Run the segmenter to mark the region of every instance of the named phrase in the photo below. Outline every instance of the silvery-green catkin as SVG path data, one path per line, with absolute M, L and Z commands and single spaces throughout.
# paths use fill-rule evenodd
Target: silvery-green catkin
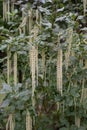
M 10 80 L 11 68 L 11 59 L 10 61 L 11 54 L 10 49 L 8 44 L 7 53 L 7 83 L 10 84 Z
M 84 16 L 86 12 L 87 0 L 83 0 L 83 2 L 84 14 Z
M 26 25 L 27 19 L 26 15 L 25 18 L 24 16 L 22 22 L 19 26 L 20 35 L 22 32 L 23 27 L 24 29 Z M 25 33 L 25 29 L 23 31 L 23 33 Z
M 35 63 L 36 65 L 36 73 L 37 85 L 38 87 L 38 45 L 35 50 L 36 52 L 35 51 L 36 55 L 35 53 L 36 57 L 35 61 L 36 60 L 35 62 L 37 63 Z
M 6 8 L 6 4 L 5 0 L 3 0 L 3 22 L 5 20 Z
M 87 70 L 87 58 L 85 61 L 85 67 Z
M 82 87 L 81 96 L 80 103 L 83 103 L 85 98 L 87 98 L 87 88 L 85 88 L 85 79 L 83 79 L 82 82 Z
M 65 53 L 65 61 L 66 71 L 68 69 L 69 63 L 69 59 L 71 51 L 71 45 L 72 41 L 73 29 L 72 28 L 68 28 L 67 31 L 67 41 L 68 45 L 67 49 Z
M 15 125 L 15 121 L 14 118 L 12 114 L 10 114 L 8 118 L 6 126 L 6 130 L 14 130 Z
M 6 20 L 7 22 L 7 18 L 8 6 L 8 1 L 4 0 L 3 1 L 3 20 Z
M 62 50 L 61 47 L 58 51 L 57 60 L 57 89 L 61 94 L 62 96 Z
M 36 50 L 34 46 L 32 46 L 30 52 L 30 66 L 32 78 L 32 104 L 34 107 L 35 103 L 34 95 L 35 89 L 35 74 L 36 60 Z
M 80 118 L 77 114 L 75 117 L 75 124 L 79 129 L 81 120 Z
M 45 76 L 46 64 L 45 65 L 46 59 L 45 54 L 45 50 L 43 48 L 42 53 L 42 66 L 43 78 Z
M 77 109 L 76 106 L 77 106 L 76 102 L 76 98 L 74 98 L 75 106 L 75 124 L 79 129 L 81 120 L 79 116 L 79 115 L 76 114 Z M 74 86 L 77 87 L 77 81 L 75 81 Z
M 36 23 L 38 23 L 39 15 L 38 8 L 36 11 Z
M 29 22 L 29 26 L 28 31 L 30 32 L 28 32 L 30 35 L 31 31 L 33 22 L 32 19 L 32 12 L 33 14 L 32 9 L 31 9 L 28 11 L 29 17 L 28 16 Z
M 36 45 L 35 50 L 36 55 L 35 53 L 36 57 L 35 58 L 36 69 L 36 73 L 37 85 L 38 87 L 38 45 Z M 34 35 L 33 40 L 36 41 L 38 33 L 38 27 L 36 26 L 34 26 L 34 30 L 32 31 L 34 31 Z
M 18 84 L 17 83 L 17 52 L 15 52 L 14 55 L 14 85 Z
M 22 11 L 22 18 L 23 20 L 21 25 L 22 27 L 23 32 L 25 35 L 26 30 L 27 18 L 24 13 L 24 11 Z M 24 25 L 23 26 L 23 24 L 24 24 Z
M 11 10 L 11 13 L 15 12 L 14 11 L 14 4 L 15 0 L 11 0 L 11 5 L 10 3 L 11 8 L 10 6 Z M 12 21 L 14 17 L 15 16 L 12 16 Z
M 26 118 L 26 130 L 32 130 L 32 119 L 28 110 L 27 109 Z
M 10 11 L 10 0 L 7 0 L 7 21 L 10 21 L 10 13 L 9 15 Z
M 58 34 L 58 46 L 59 50 L 58 48 L 57 61 L 57 89 L 60 93 L 62 96 L 62 59 L 63 58 L 62 54 L 63 56 L 62 52 L 62 48 L 60 46 L 60 38 L 61 34 Z
M 62 54 L 63 56 L 62 52 L 62 48 L 60 46 L 60 38 L 61 34 L 58 34 L 58 46 L 59 50 L 58 48 L 57 59 L 57 64 L 56 62 L 57 66 L 56 64 L 57 68 L 57 77 L 56 75 L 57 79 L 57 91 L 59 91 L 59 92 L 62 96 L 62 88 L 63 90 L 62 85 L 62 58 L 63 58 Z M 60 103 L 58 102 L 57 102 L 57 109 L 58 111 L 60 107 Z
M 14 9 L 15 0 L 12 0 L 11 3 L 11 13 L 13 13 Z

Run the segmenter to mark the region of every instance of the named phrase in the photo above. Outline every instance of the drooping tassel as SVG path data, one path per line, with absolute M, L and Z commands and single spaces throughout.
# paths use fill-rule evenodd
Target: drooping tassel
M 80 121 L 81 121 L 79 116 L 77 114 L 75 117 L 75 124 L 79 129 L 80 125 Z
M 36 73 L 37 85 L 38 87 L 38 45 L 36 48 L 36 64 L 35 62 L 36 66 Z
M 80 122 L 81 120 L 78 114 L 77 113 L 77 107 L 76 98 L 74 98 L 75 111 L 75 125 L 79 128 L 80 126 Z M 74 86 L 77 87 L 77 81 L 75 81 Z
M 65 53 L 65 61 L 66 71 L 68 69 L 69 63 L 69 59 L 71 51 L 71 45 L 72 41 L 73 29 L 71 28 L 70 27 L 67 31 L 67 39 L 68 47 L 66 52 Z
M 6 126 L 6 130 L 14 130 L 15 124 L 15 120 L 13 119 L 13 115 L 11 113 L 8 118 L 8 120 Z
M 26 30 L 27 19 L 27 15 L 26 17 L 23 10 L 22 12 L 22 16 L 23 22 L 22 20 L 22 25 L 21 25 L 23 29 L 23 33 L 25 34 Z M 24 26 L 23 24 L 24 22 Z
M 84 16 L 86 12 L 87 0 L 83 0 L 83 2 L 84 14 Z
M 85 61 L 85 69 L 87 69 L 87 58 Z
M 38 85 L 38 45 L 36 45 L 35 49 L 36 51 L 36 55 L 35 53 L 36 56 L 36 60 L 35 58 L 36 62 L 36 71 L 37 83 L 37 87 Z M 37 39 L 38 31 L 38 27 L 36 26 L 34 26 L 34 36 L 33 40 L 35 41 Z
M 15 0 L 11 0 L 11 13 L 15 12 L 14 11 L 14 4 Z M 12 18 L 13 20 L 13 15 Z
M 36 11 L 36 24 L 39 28 L 40 24 L 39 26 L 39 20 L 38 22 L 39 18 L 39 13 L 37 9 Z
M 10 61 L 11 54 L 10 49 L 8 44 L 7 53 L 7 83 L 10 84 L 10 80 L 11 68 L 11 59 Z
M 32 81 L 32 105 L 34 108 L 35 104 L 34 94 L 35 90 L 35 66 L 36 56 L 36 52 L 35 47 L 31 45 L 31 48 L 29 52 L 30 64 L 31 75 Z M 29 9 L 28 14 L 29 14 L 28 21 L 28 26 L 29 24 L 28 28 L 29 26 L 28 30 L 29 36 L 31 34 L 32 26 L 32 9 Z M 29 41 L 31 43 L 32 43 L 32 39 L 30 36 Z
M 7 0 L 3 0 L 3 21 L 5 21 L 6 20 L 7 22 L 7 10 L 8 12 Z
M 62 50 L 61 47 L 58 51 L 57 62 L 57 89 L 61 94 L 62 96 Z
M 85 79 L 83 79 L 82 82 L 82 87 L 81 96 L 80 103 L 83 103 L 84 101 L 85 98 L 86 100 L 87 96 L 87 88 L 85 88 Z
M 27 18 L 27 17 L 25 16 L 22 21 L 22 22 L 19 26 L 20 35 L 22 32 L 22 29 L 26 26 Z M 24 33 L 25 33 L 25 29 L 23 32 Z
M 10 21 L 10 1 L 8 0 L 7 3 L 7 21 Z
M 27 109 L 26 118 L 26 130 L 32 130 L 32 119 L 28 110 Z
M 40 12 L 40 24 L 39 22 L 40 26 L 40 30 L 41 29 L 42 23 L 42 16 Z
M 29 30 L 28 28 L 29 34 L 31 33 L 32 25 L 32 9 L 31 9 L 28 11 L 29 15 Z
M 42 53 L 42 66 L 43 78 L 45 76 L 46 66 L 45 61 L 46 63 L 46 61 L 45 57 L 46 59 L 45 54 L 45 50 L 43 48 Z
M 6 7 L 6 3 L 5 0 L 3 0 L 3 22 L 5 19 L 6 8 L 4 7 Z
M 17 83 L 17 52 L 15 52 L 14 55 L 14 85 L 18 84 Z
M 34 46 L 32 46 L 30 52 L 30 65 L 32 78 L 32 105 L 35 106 L 35 101 L 34 97 L 35 89 L 35 70 L 36 62 L 35 64 L 36 58 L 36 50 Z
M 62 96 L 62 49 L 63 48 L 59 48 L 57 56 L 57 89 L 60 93 Z M 60 36 L 58 36 L 58 46 L 60 47 Z

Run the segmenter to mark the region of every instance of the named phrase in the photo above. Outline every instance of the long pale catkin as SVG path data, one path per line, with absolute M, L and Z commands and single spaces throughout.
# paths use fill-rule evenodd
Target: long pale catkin
M 7 83 L 10 84 L 10 80 L 11 68 L 11 59 L 10 61 L 11 54 L 10 49 L 8 44 L 7 53 Z
M 42 66 L 43 78 L 45 76 L 46 64 L 45 65 L 46 60 L 45 57 L 46 59 L 45 54 L 45 50 L 43 48 L 42 53 Z
M 14 130 L 15 124 L 15 120 L 12 118 L 14 118 L 12 114 L 10 114 L 8 118 L 6 126 L 6 130 Z
M 68 45 L 67 49 L 65 53 L 65 61 L 66 71 L 68 69 L 69 63 L 69 59 L 71 51 L 71 45 L 72 41 L 73 29 L 72 28 L 68 28 L 67 31 L 67 41 Z
M 32 25 L 32 9 L 31 9 L 28 11 L 29 15 L 29 30 L 28 28 L 29 34 L 31 33 Z
M 81 119 L 79 116 L 78 114 L 77 116 L 76 110 L 77 112 L 77 107 L 76 98 L 74 98 L 75 111 L 75 124 L 79 129 L 80 125 Z M 74 84 L 74 86 L 78 87 L 77 86 L 77 80 Z
M 32 130 L 32 121 L 29 111 L 27 109 L 26 118 L 26 130 Z
M 18 84 L 17 83 L 17 52 L 15 52 L 14 55 L 14 85 Z
M 30 51 L 30 65 L 32 78 L 32 104 L 34 107 L 35 103 L 34 95 L 35 89 L 35 63 L 36 59 L 35 61 L 36 57 L 36 52 L 35 54 L 36 50 L 34 46 L 33 45 Z
M 5 0 L 3 0 L 3 20 L 7 20 L 7 1 Z
M 62 49 L 60 49 L 58 50 L 57 63 L 57 89 L 61 94 L 62 96 Z
M 38 87 L 38 45 L 35 50 L 36 55 L 35 53 L 36 57 L 35 61 L 36 63 L 35 62 L 36 65 L 36 73 L 37 85 Z
M 36 73 L 37 85 L 38 87 L 38 45 L 36 43 L 35 51 L 36 55 L 35 53 L 36 57 L 36 60 L 35 58 L 36 64 L 35 62 L 36 66 Z M 37 39 L 38 31 L 38 27 L 36 26 L 34 26 L 34 36 L 33 40 L 35 41 Z
M 61 94 L 62 96 L 62 48 L 59 48 L 57 56 L 57 89 Z M 60 36 L 58 36 L 58 46 L 60 46 Z
M 33 49 L 32 49 L 32 45 L 31 45 L 31 48 L 29 52 L 29 57 L 30 59 L 29 60 L 30 60 L 30 70 L 31 70 L 31 75 L 32 75 L 32 106 L 34 106 L 35 105 L 35 100 L 34 100 L 34 91 L 35 91 L 35 56 L 34 56 L 35 55 L 35 51 L 34 51 L 34 55 L 33 55 L 33 51 L 32 51 Z M 32 118 L 30 117 L 30 113 L 27 111 L 27 115 L 26 115 L 26 130 L 30 129 L 29 130 L 32 130 Z M 32 10 L 31 9 L 28 12 L 29 13 L 29 17 L 28 17 L 28 33 L 30 35 L 31 34 L 31 29 L 32 29 Z M 32 38 L 29 39 L 29 42 L 32 43 Z M 33 68 L 34 68 L 34 71 Z M 35 50 L 35 49 L 34 49 Z M 33 63 L 34 63 L 34 64 Z M 33 85 L 34 85 L 34 86 Z M 27 117 L 28 116 L 28 117 Z
M 8 0 L 7 3 L 7 20 L 10 21 L 10 13 L 9 15 L 10 11 L 10 0 Z
M 3 22 L 5 20 L 5 16 L 6 10 L 6 2 L 3 0 Z
M 87 0 L 83 0 L 83 2 L 84 14 L 84 16 L 86 12 Z
M 11 13 L 15 12 L 14 11 L 14 0 L 12 0 L 11 3 L 11 8 L 10 6 L 11 10 Z M 13 15 L 12 18 L 13 20 Z

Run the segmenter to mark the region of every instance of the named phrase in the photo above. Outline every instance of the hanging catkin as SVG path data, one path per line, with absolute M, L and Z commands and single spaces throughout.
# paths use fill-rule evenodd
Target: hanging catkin
M 36 49 L 32 47 L 32 44 L 31 47 L 31 48 L 29 52 L 30 63 L 30 67 L 32 78 L 32 106 L 36 105 L 35 104 L 34 96 L 35 86 L 35 51 L 34 50 Z M 32 130 L 32 117 L 31 119 L 30 114 L 27 110 L 26 119 L 26 130 Z M 29 10 L 28 13 L 29 13 L 28 22 L 28 34 L 30 35 L 31 34 L 32 24 L 32 10 Z M 29 38 L 29 42 L 32 43 L 32 38 Z M 34 71 L 33 69 L 34 67 Z M 34 55 L 33 53 L 34 52 Z M 33 63 L 34 63 L 34 64 L 33 65 Z
M 14 55 L 14 85 L 18 84 L 17 83 L 17 52 L 15 52 Z
M 35 59 L 36 63 L 35 62 L 36 65 L 36 73 L 37 85 L 38 87 L 38 45 L 35 50 L 36 55 L 35 53 L 36 57 Z
M 13 115 L 11 113 L 8 118 L 6 126 L 6 130 L 14 130 L 15 124 L 15 120 L 13 119 Z
M 62 48 L 59 48 L 57 56 L 57 89 L 61 94 L 62 96 Z M 58 46 L 60 46 L 60 36 L 58 36 Z
M 22 12 L 22 16 L 23 22 L 22 20 L 21 28 L 23 28 L 23 32 L 25 35 L 26 29 L 27 19 L 27 15 L 26 17 L 23 10 Z
M 7 21 L 10 21 L 10 0 L 7 0 Z
M 32 130 L 32 119 L 31 119 L 29 111 L 27 109 L 26 118 L 26 130 Z
M 31 9 L 28 11 L 29 15 L 29 30 L 28 28 L 29 34 L 31 33 L 32 25 L 32 9 Z
M 11 59 L 10 61 L 11 54 L 10 49 L 8 44 L 7 53 L 7 83 L 10 84 L 10 80 L 11 68 Z
M 20 35 L 22 33 L 22 29 L 25 28 L 26 22 L 27 21 L 27 17 L 26 16 L 24 17 L 23 18 L 22 22 L 19 26 Z M 25 29 L 24 29 L 23 33 L 25 33 Z
M 84 16 L 86 12 L 87 0 L 83 0 L 83 2 L 84 14 Z
M 71 49 L 72 37 L 73 33 L 73 29 L 72 28 L 68 28 L 70 29 L 67 29 L 67 41 L 68 45 L 67 49 L 65 53 L 65 61 L 66 71 L 68 68 L 69 64 L 69 60 Z
M 77 108 L 76 109 L 77 103 L 76 102 L 76 98 L 74 98 L 75 110 L 75 124 L 79 129 L 80 125 L 80 122 L 81 120 L 78 114 L 76 114 Z M 77 87 L 77 81 L 75 81 L 74 86 Z
M 81 121 L 79 116 L 77 114 L 75 117 L 75 124 L 79 129 L 80 125 L 80 121 Z
M 35 53 L 36 57 L 35 59 L 36 63 L 36 75 L 37 79 L 36 77 L 37 81 L 37 87 L 38 85 L 38 45 L 36 45 L 35 51 L 36 55 Z M 38 27 L 36 26 L 34 26 L 34 36 L 33 40 L 35 41 L 37 39 L 38 31 Z
M 14 11 L 14 4 L 15 0 L 11 0 L 11 8 L 10 6 L 11 10 L 11 13 L 15 12 Z M 13 15 L 12 18 L 13 20 Z
M 40 30 L 41 29 L 42 23 L 42 16 L 40 12 L 40 24 L 39 22 L 40 26 Z
M 87 69 L 87 58 L 85 61 L 85 69 Z
M 3 20 L 6 20 L 7 22 L 7 10 L 8 12 L 7 8 L 8 10 L 7 4 L 7 0 L 3 0 Z
M 32 104 L 34 107 L 35 103 L 34 95 L 35 89 L 35 68 L 36 64 L 35 63 L 36 59 L 35 61 L 36 57 L 36 50 L 34 46 L 32 46 L 30 52 L 30 65 L 32 78 Z
M 38 23 L 39 15 L 38 8 L 36 11 L 36 23 Z
M 39 28 L 40 24 L 39 26 L 39 20 L 38 22 L 39 18 L 39 12 L 37 8 L 36 13 L 36 24 Z
M 5 20 L 6 8 L 6 4 L 5 0 L 3 0 L 3 22 Z
M 11 0 L 11 11 L 13 14 L 14 8 L 14 0 Z
M 85 79 L 83 79 L 82 82 L 82 87 L 81 96 L 80 103 L 83 103 L 85 98 L 87 98 L 87 88 L 85 88 L 84 84 L 85 86 Z
M 46 65 L 45 62 L 46 62 L 45 59 L 46 61 L 45 56 L 45 50 L 43 48 L 42 53 L 42 66 L 43 78 L 45 75 Z

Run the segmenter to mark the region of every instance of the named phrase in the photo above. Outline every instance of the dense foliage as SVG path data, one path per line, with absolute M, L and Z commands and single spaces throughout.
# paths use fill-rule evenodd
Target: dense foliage
M 26 122 L 25 117 L 26 119 L 26 110 L 29 109 L 30 113 L 33 120 L 33 130 L 86 130 L 87 128 L 87 93 L 86 95 L 87 89 L 87 30 L 87 14 L 84 15 L 83 6 L 83 1 L 79 0 L 36 0 L 34 2 L 26 0 L 24 1 L 21 0 L 15 1 L 15 10 L 11 13 L 9 13 L 11 20 L 7 22 L 8 21 L 3 21 L 2 6 L 2 0 L 0 2 L 0 80 L 2 80 L 2 88 L 0 94 L 4 95 L 3 100 L 0 105 L 0 128 L 1 130 L 5 129 L 5 127 L 9 114 L 12 113 L 15 117 L 15 130 L 25 130 Z M 21 16 L 22 14 L 22 9 L 27 17 L 28 13 L 28 9 L 32 8 L 34 13 L 33 14 L 33 22 L 34 24 L 36 19 L 35 14 L 35 10 L 38 9 L 41 15 L 42 20 L 41 23 L 41 27 L 39 27 L 39 32 L 37 37 L 33 43 L 29 41 L 29 37 L 33 37 L 33 34 L 29 35 L 27 30 L 24 35 L 24 33 L 19 34 L 19 27 L 22 20 Z M 30 67 L 29 62 L 29 50 L 31 49 L 30 44 L 38 45 L 39 55 L 38 53 L 39 61 L 38 84 L 35 91 L 35 108 L 32 104 L 32 97 L 31 99 L 32 91 L 32 84 Z M 16 51 L 18 55 L 18 81 L 17 85 L 14 85 L 13 68 L 11 66 L 10 85 L 7 82 L 7 49 L 8 45 L 10 46 L 9 50 L 11 53 L 11 60 L 13 66 L 13 56 Z M 63 48 L 62 49 L 63 53 L 63 95 L 57 89 L 57 81 L 56 77 L 57 69 L 56 65 L 59 48 Z M 73 29 L 73 35 L 72 42 L 70 50 L 69 63 L 68 69 L 66 69 L 66 63 L 65 54 L 68 50 L 67 49 L 69 45 L 67 41 L 68 36 L 67 31 L 68 27 Z M 45 71 L 43 75 L 42 62 L 42 53 L 43 49 L 45 53 Z M 60 47 L 58 45 L 58 34 L 60 34 Z M 78 120 L 80 120 L 80 124 L 79 126 Z M 57 108 L 59 103 L 59 109 Z

